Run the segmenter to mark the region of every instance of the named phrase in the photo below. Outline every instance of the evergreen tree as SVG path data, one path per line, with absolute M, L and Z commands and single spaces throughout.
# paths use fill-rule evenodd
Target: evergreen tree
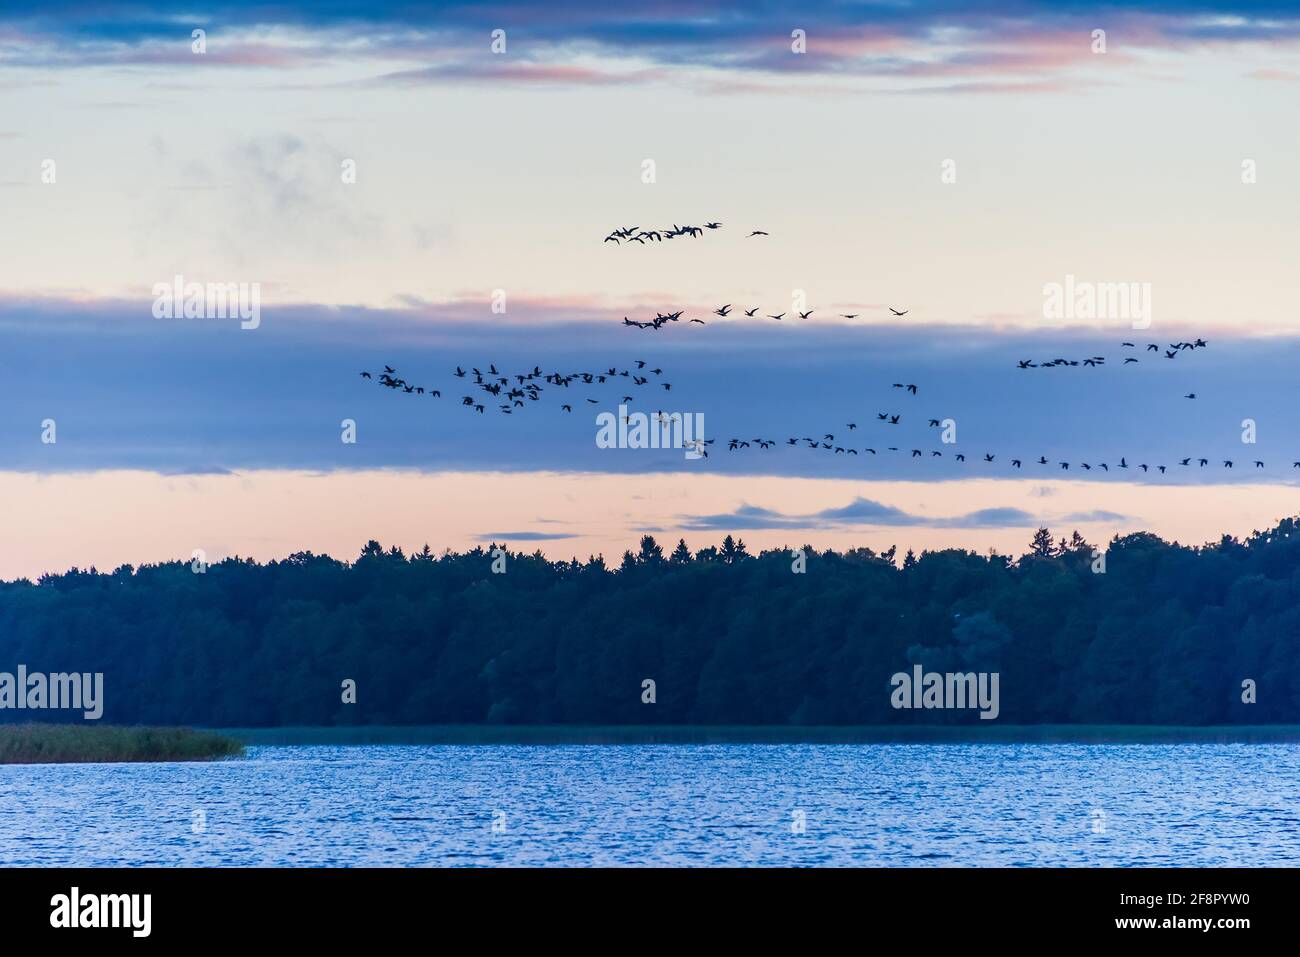
M 640 541 L 640 548 L 637 560 L 639 564 L 656 566 L 662 564 L 664 560 L 662 549 L 651 535 L 644 535 Z
M 1030 554 L 1035 557 L 1042 558 L 1051 558 L 1055 552 L 1055 546 L 1050 531 L 1046 528 L 1039 528 L 1034 535 L 1030 544 Z

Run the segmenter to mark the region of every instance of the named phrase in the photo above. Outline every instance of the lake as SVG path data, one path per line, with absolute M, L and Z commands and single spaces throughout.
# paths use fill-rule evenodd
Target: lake
M 1300 864 L 1300 744 L 1081 745 L 1077 744 L 722 744 L 577 746 L 446 745 L 254 746 L 245 758 L 213 763 L 0 766 L 0 865 L 386 866 L 548 865 L 1051 866 L 1251 866 Z

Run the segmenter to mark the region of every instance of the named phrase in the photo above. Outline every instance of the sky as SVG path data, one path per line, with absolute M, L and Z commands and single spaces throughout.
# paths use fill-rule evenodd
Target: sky
M 0 578 L 208 554 L 276 558 L 305 547 L 349 559 L 366 542 L 459 549 L 494 540 L 556 556 L 618 555 L 644 532 L 701 547 L 734 532 L 755 547 L 794 545 L 1022 550 L 1039 523 L 1099 540 L 1142 529 L 1191 544 L 1265 527 L 1296 510 L 1300 431 L 1289 411 L 1296 336 L 1300 8 L 1278 3 L 1035 4 L 1025 3 L 598 4 L 574 0 L 559 4 L 339 4 L 55 2 L 0 10 L 0 497 L 6 511 Z M 631 392 L 633 409 L 703 415 L 710 456 L 691 462 L 678 450 L 598 449 L 596 417 Z M 648 382 L 555 386 L 511 414 L 460 405 L 475 390 L 456 368 L 548 373 L 634 369 L 643 360 Z M 156 317 L 156 287 L 175 278 L 258 289 L 257 327 L 226 318 Z M 1052 313 L 1050 289 L 1133 283 L 1135 307 Z M 715 222 L 721 227 L 661 244 L 604 243 L 611 229 Z M 395 393 L 359 376 L 388 366 L 441 396 Z M 683 320 L 652 332 L 621 323 L 679 309 Z M 1105 365 L 1039 368 L 1044 359 L 1096 357 Z M 786 441 L 832 434 L 831 450 Z

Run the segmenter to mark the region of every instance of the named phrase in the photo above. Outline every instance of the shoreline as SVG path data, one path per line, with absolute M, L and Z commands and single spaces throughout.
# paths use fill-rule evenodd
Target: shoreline
M 639 725 L 617 726 L 542 725 L 452 725 L 382 726 L 263 727 L 211 729 L 251 746 L 331 745 L 453 745 L 482 746 L 537 745 L 760 744 L 1266 744 L 1300 743 L 1300 725 L 1221 726 L 1205 727 L 1125 725 L 887 726 L 759 726 Z

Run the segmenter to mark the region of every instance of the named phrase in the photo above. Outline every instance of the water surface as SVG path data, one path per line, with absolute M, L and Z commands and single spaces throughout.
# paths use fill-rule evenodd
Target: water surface
M 386 866 L 545 865 L 852 865 L 1227 866 L 1300 864 L 1300 745 L 733 745 L 487 746 L 252 746 L 244 759 L 210 763 L 0 766 L 0 865 Z

